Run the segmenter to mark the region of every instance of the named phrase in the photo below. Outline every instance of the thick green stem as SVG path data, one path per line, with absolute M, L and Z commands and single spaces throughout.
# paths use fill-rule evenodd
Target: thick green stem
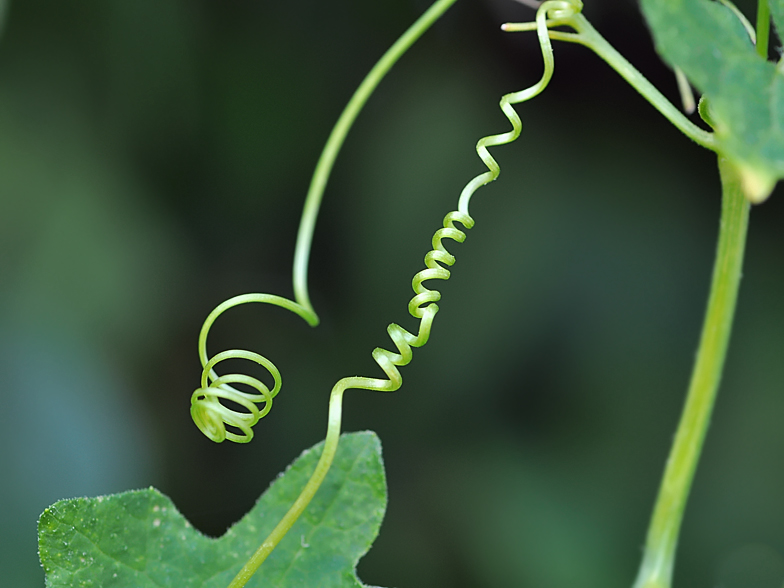
M 728 162 L 720 158 L 719 163 L 723 193 L 719 240 L 708 304 L 698 351 L 685 404 L 672 449 L 669 456 L 648 532 L 642 564 L 634 588 L 670 588 L 677 542 L 685 507 L 703 444 L 721 377 L 733 320 L 740 281 L 750 205 L 742 190 L 740 177 Z
M 770 23 L 770 12 L 768 0 L 758 0 L 758 4 L 756 28 L 756 48 L 759 55 L 767 60 L 768 54 Z

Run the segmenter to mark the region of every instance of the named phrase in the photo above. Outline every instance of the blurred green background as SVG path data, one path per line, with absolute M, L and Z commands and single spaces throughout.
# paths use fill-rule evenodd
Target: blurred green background
M 244 307 L 226 314 L 216 325 L 210 349 L 249 348 L 268 355 L 284 373 L 284 389 L 248 446 L 212 445 L 189 420 L 189 396 L 198 385 L 197 334 L 209 310 L 229 296 L 254 290 L 290 296 L 290 267 L 301 204 L 321 146 L 344 104 L 376 59 L 429 4 L 425 0 L 237 1 L 24 0 L 10 4 L 0 48 L 0 363 L 3 422 L 0 434 L 0 578 L 7 587 L 43 586 L 34 528 L 38 514 L 56 499 L 155 485 L 200 529 L 215 536 L 243 515 L 281 469 L 325 434 L 328 390 L 340 376 L 380 373 L 369 355 L 373 347 L 390 345 L 384 329 L 392 321 L 414 328 L 406 309 L 411 281 L 444 214 L 453 208 L 463 184 L 483 169 L 472 147 L 479 137 L 508 128 L 496 105 L 499 95 L 531 85 L 542 71 L 534 34 L 501 34 L 501 22 L 532 19 L 533 11 L 510 0 L 462 0 L 396 66 L 362 113 L 342 152 L 326 194 L 311 261 L 311 293 L 323 325 L 314 330 L 280 308 Z M 526 129 L 517 144 L 496 149 L 502 179 L 478 192 L 471 208 L 477 224 L 461 246 L 430 343 L 403 372 L 406 384 L 393 396 L 351 391 L 346 398 L 345 430 L 374 429 L 383 440 L 391 500 L 381 535 L 358 569 L 368 584 L 405 587 L 625 587 L 634 579 L 647 522 L 685 391 L 704 307 L 718 222 L 719 186 L 714 158 L 681 136 L 586 48 L 557 44 L 555 78 L 542 97 L 518 107 Z M 675 585 L 780 588 L 784 577 L 784 243 L 782 194 L 753 210 L 745 274 L 726 374 L 684 525 Z M 586 13 L 596 27 L 674 100 L 675 78 L 656 56 L 634 1 L 586 0 Z

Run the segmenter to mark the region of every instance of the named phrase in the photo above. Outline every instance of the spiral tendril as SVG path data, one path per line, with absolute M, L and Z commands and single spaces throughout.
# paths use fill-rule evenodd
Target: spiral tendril
M 421 347 L 428 341 L 441 294 L 438 290 L 426 288 L 424 282 L 435 279 L 446 280 L 452 275 L 447 268 L 455 264 L 455 258 L 446 248 L 443 242 L 446 238 L 462 244 L 466 237 L 465 231 L 456 228 L 455 223 L 460 223 L 464 229 L 471 229 L 475 224 L 468 211 L 470 199 L 478 188 L 496 179 L 500 173 L 500 167 L 487 148 L 512 142 L 520 136 L 522 124 L 512 105 L 531 99 L 545 88 L 552 76 L 554 65 L 551 45 L 547 29 L 547 17 L 551 12 L 558 16 L 579 10 L 582 6 L 579 0 L 548 0 L 539 6 L 536 19 L 537 29 L 544 62 L 544 72 L 539 82 L 530 88 L 503 96 L 499 106 L 513 127 L 511 131 L 481 138 L 476 145 L 477 154 L 489 170 L 472 179 L 461 192 L 458 203 L 458 209 L 447 214 L 440 229 L 433 236 L 431 250 L 425 256 L 425 269 L 417 273 L 412 280 L 414 295 L 408 303 L 409 314 L 420 320 L 416 335 L 395 323 L 390 324 L 387 331 L 398 352 L 377 348 L 371 354 L 387 378 L 351 377 L 340 379 L 330 393 L 327 433 L 322 454 L 311 477 L 293 505 L 237 575 L 228 588 L 241 588 L 264 561 L 306 508 L 327 475 L 337 450 L 341 426 L 343 393 L 349 388 L 383 392 L 397 391 L 402 384 L 402 377 L 398 368 L 408 364 L 412 359 L 414 347 Z
M 258 353 L 235 349 L 223 351 L 208 359 L 206 348 L 207 335 L 214 321 L 227 310 L 242 304 L 257 302 L 283 307 L 299 315 L 312 326 L 319 323 L 315 313 L 301 305 L 281 297 L 267 294 L 245 294 L 228 299 L 213 310 L 203 324 L 199 339 L 199 355 L 202 366 L 201 385 L 191 396 L 191 416 L 198 428 L 212 441 L 221 442 L 227 439 L 239 443 L 247 443 L 253 439 L 253 426 L 271 410 L 273 398 L 280 392 L 282 381 L 280 372 L 272 362 Z M 229 374 L 218 376 L 214 368 L 220 363 L 230 359 L 242 359 L 256 363 L 269 372 L 275 382 L 272 389 L 257 378 L 243 374 Z M 257 394 L 236 389 L 232 384 L 241 384 L 255 390 Z M 221 399 L 235 404 L 245 410 L 237 410 L 223 403 Z M 241 434 L 225 429 L 227 425 L 239 430 Z
M 554 68 L 554 60 L 548 32 L 547 18 L 562 19 L 570 17 L 582 7 L 580 0 L 548 0 L 540 5 L 537 11 L 537 30 L 544 62 L 544 72 L 541 79 L 534 85 L 521 91 L 504 95 L 498 105 L 513 127 L 510 131 L 484 137 L 477 142 L 476 151 L 488 170 L 469 181 L 460 194 L 457 210 L 446 214 L 442 228 L 435 233 L 432 242 L 433 249 L 425 256 L 426 268 L 415 275 L 411 284 L 415 294 L 408 304 L 409 314 L 421 320 L 416 336 L 396 323 L 389 324 L 387 331 L 398 353 L 377 347 L 372 354 L 373 358 L 386 375 L 388 380 L 357 377 L 344 378 L 333 388 L 333 395 L 342 393 L 348 389 L 363 389 L 377 391 L 396 391 L 402 384 L 402 376 L 397 368 L 408 364 L 412 358 L 412 347 L 421 347 L 428 341 L 434 318 L 439 309 L 436 303 L 442 298 L 439 290 L 429 290 L 422 282 L 433 279 L 448 280 L 451 274 L 445 266 L 453 266 L 456 258 L 448 252 L 441 241 L 447 238 L 462 244 L 467 235 L 453 225 L 458 221 L 466 230 L 474 227 L 474 221 L 469 213 L 469 202 L 478 188 L 497 179 L 500 174 L 500 166 L 490 153 L 488 147 L 511 143 L 521 135 L 522 123 L 512 105 L 529 100 L 542 92 L 551 79 Z
M 394 64 L 412 45 L 456 0 L 437 0 L 434 4 L 411 25 L 377 62 L 354 93 L 332 130 L 319 158 L 306 197 L 296 241 L 293 269 L 294 301 L 270 294 L 248 294 L 235 297 L 219 305 L 206 319 L 199 336 L 199 356 L 203 368 L 200 388 L 193 393 L 191 399 L 191 415 L 198 428 L 211 440 L 221 442 L 226 439 L 247 444 L 253 437 L 253 426 L 270 411 L 273 399 L 280 389 L 281 383 L 280 373 L 271 361 L 251 351 L 231 350 L 223 352 L 208 360 L 206 349 L 207 336 L 215 319 L 228 309 L 247 302 L 261 302 L 283 307 L 299 315 L 311 326 L 318 325 L 319 319 L 310 301 L 307 280 L 308 263 L 316 220 L 325 188 L 335 160 L 349 130 L 368 98 Z M 272 391 L 258 379 L 238 374 L 218 376 L 213 368 L 221 361 L 238 358 L 255 362 L 269 371 L 275 382 Z M 247 385 L 259 394 L 244 392 L 233 387 L 231 383 Z M 245 410 L 237 411 L 220 401 L 232 402 Z M 241 434 L 226 430 L 226 425 L 238 429 Z M 243 585 L 233 582 L 233 586 Z
M 377 347 L 372 353 L 373 358 L 386 375 L 389 380 L 355 377 L 342 379 L 336 386 L 344 389 L 355 388 L 379 391 L 396 391 L 402 384 L 402 377 L 397 367 L 409 364 L 412 358 L 412 347 L 423 347 L 429 338 L 434 318 L 439 309 L 436 302 L 441 299 L 441 292 L 424 287 L 424 281 L 436 279 L 447 280 L 451 274 L 445 266 L 452 266 L 455 262 L 455 257 L 449 253 L 443 243 L 443 239 L 447 238 L 459 243 L 465 240 L 466 234 L 453 224 L 458 221 L 466 230 L 472 228 L 475 222 L 469 215 L 458 211 L 454 211 L 447 214 L 443 222 L 443 227 L 434 234 L 432 241 L 432 250 L 425 255 L 426 268 L 415 275 L 412 281 L 412 288 L 415 294 L 408 304 L 409 313 L 414 317 L 420 319 L 419 329 L 415 335 L 394 322 L 386 329 L 398 352 L 396 353 Z
M 438 0 L 401 38 L 374 68 L 355 94 L 334 129 L 317 167 L 304 208 L 295 255 L 294 280 L 296 302 L 268 294 L 247 294 L 230 299 L 217 307 L 205 321 L 199 340 L 199 352 L 202 368 L 201 387 L 193 393 L 191 410 L 194 421 L 206 436 L 215 441 L 249 442 L 253 436 L 252 426 L 268 413 L 281 386 L 281 375 L 273 363 L 255 352 L 228 349 L 208 359 L 205 339 L 214 320 L 228 309 L 249 302 L 262 302 L 283 307 L 296 313 L 314 327 L 318 322 L 318 318 L 309 301 L 306 278 L 307 263 L 314 225 L 324 185 L 341 142 L 368 93 L 398 57 L 454 0 Z M 475 225 L 468 211 L 470 199 L 478 188 L 498 178 L 501 168 L 487 148 L 510 143 L 521 135 L 522 123 L 512 105 L 529 100 L 543 91 L 552 77 L 554 63 L 548 28 L 553 23 L 579 12 L 583 6 L 580 0 L 546 0 L 537 9 L 536 26 L 544 63 L 543 77 L 531 87 L 502 97 L 499 106 L 513 128 L 509 131 L 485 137 L 477 141 L 476 150 L 487 170 L 469 181 L 459 196 L 458 209 L 448 213 L 432 239 L 432 248 L 424 258 L 425 267 L 412 278 L 413 295 L 408 305 L 408 312 L 420 321 L 415 335 L 394 322 L 388 326 L 387 331 L 398 352 L 377 348 L 371 354 L 387 378 L 351 377 L 340 379 L 330 393 L 327 433 L 323 451 L 314 472 L 294 504 L 230 584 L 228 588 L 239 588 L 245 584 L 303 512 L 324 480 L 336 453 L 341 427 L 343 393 L 349 389 L 389 392 L 398 390 L 403 383 L 399 368 L 412 361 L 412 348 L 426 345 L 442 293 L 423 284 L 430 280 L 448 280 L 455 258 L 442 242 L 447 238 L 458 243 L 464 242 L 466 233 L 454 225 L 458 222 L 466 231 Z M 217 375 L 214 368 L 226 359 L 243 359 L 260 365 L 270 373 L 274 381 L 272 390 L 257 378 L 241 374 Z M 255 392 L 243 392 L 230 384 L 242 384 Z M 244 410 L 231 409 L 224 402 L 232 402 Z M 226 425 L 239 430 L 241 434 L 227 430 Z

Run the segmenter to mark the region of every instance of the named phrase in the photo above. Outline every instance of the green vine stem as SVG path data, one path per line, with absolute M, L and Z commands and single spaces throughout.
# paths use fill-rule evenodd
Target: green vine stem
M 217 442 L 227 439 L 237 442 L 248 442 L 253 438 L 252 426 L 270 411 L 273 399 L 280 389 L 282 377 L 274 364 L 259 354 L 242 350 L 227 350 L 209 359 L 206 348 L 207 336 L 214 321 L 225 311 L 238 305 L 255 302 L 277 305 L 298 314 L 312 326 L 317 326 L 319 320 L 310 300 L 307 282 L 308 264 L 316 221 L 325 188 L 336 158 L 347 134 L 365 103 L 388 71 L 411 46 L 456 0 L 437 0 L 385 53 L 368 74 L 355 92 L 333 128 L 316 166 L 305 201 L 297 237 L 293 268 L 294 301 L 270 294 L 246 294 L 229 299 L 214 309 L 206 319 L 199 336 L 199 356 L 203 367 L 201 386 L 192 396 L 191 412 L 194 421 L 206 436 Z M 311 478 L 291 508 L 231 582 L 228 588 L 242 588 L 302 513 L 317 491 L 330 467 L 336 451 L 340 432 L 342 391 L 358 378 L 348 378 L 337 384 L 346 383 L 338 395 L 334 390 L 330 398 L 328 431 L 323 453 Z M 272 391 L 260 380 L 241 374 L 218 375 L 214 369 L 220 361 L 237 358 L 252 361 L 268 370 L 275 381 Z M 220 402 L 223 397 L 242 406 L 247 412 L 231 410 Z M 254 389 L 258 394 L 243 392 L 229 384 L 243 384 Z M 226 425 L 239 429 L 241 435 L 226 430 Z M 459 231 L 447 232 L 444 236 L 454 238 Z M 264 403 L 260 410 L 256 403 Z
M 647 535 L 643 559 L 633 588 L 670 588 L 679 533 L 686 504 L 706 434 L 723 370 L 737 299 L 747 232 L 750 204 L 744 193 L 740 175 L 728 161 L 719 155 L 719 167 L 722 185 L 722 208 L 718 246 L 705 320 L 684 408 L 667 463 Z M 599 55 L 663 114 L 674 126 L 703 147 L 717 152 L 717 144 L 714 135 L 694 125 L 612 47 L 599 34 L 580 13 L 576 13 L 564 19 L 554 19 L 547 22 L 548 27 L 569 26 L 577 32 L 549 31 L 550 38 L 583 44 Z M 756 36 L 758 54 L 766 58 L 770 24 L 768 0 L 759 0 Z M 505 24 L 502 29 L 509 31 L 533 30 L 533 23 Z M 732 9 L 737 10 L 728 0 L 720 0 Z M 753 40 L 755 33 L 752 29 L 749 33 Z
M 767 60 L 768 54 L 770 23 L 771 15 L 768 0 L 758 0 L 756 28 L 756 48 L 759 55 Z
M 318 319 L 310 301 L 307 276 L 310 252 L 317 217 L 325 188 L 336 158 L 349 131 L 359 113 L 372 93 L 391 68 L 413 44 L 456 0 L 438 0 L 391 46 L 366 76 L 349 101 L 332 130 L 318 161 L 308 190 L 298 231 L 293 266 L 293 283 L 295 299 L 301 306 Z
M 724 365 L 740 284 L 749 216 L 750 204 L 744 193 L 740 175 L 726 159 L 719 157 L 719 168 L 722 185 L 722 208 L 717 252 L 707 309 L 698 351 L 684 408 L 664 474 L 648 531 L 643 557 L 634 588 L 667 588 L 671 587 L 677 543 L 685 507 L 709 423 Z M 767 0 L 759 0 L 756 36 L 758 54 L 767 58 L 770 21 Z
M 389 379 L 354 377 L 341 379 L 334 387 L 329 399 L 328 428 L 323 452 L 313 474 L 294 504 L 233 580 L 228 588 L 242 588 L 303 512 L 322 483 L 336 454 L 341 428 L 343 394 L 350 389 L 392 392 L 403 384 L 398 368 L 412 361 L 412 349 L 427 343 L 441 294 L 422 285 L 426 280 L 450 278 L 448 269 L 456 260 L 443 245 L 443 238 L 463 243 L 466 235 L 455 223 L 469 230 L 474 223 L 467 210 L 475 190 L 498 177 L 501 169 L 486 148 L 511 142 L 520 135 L 522 125 L 512 105 L 530 99 L 542 91 L 550 81 L 554 66 L 550 38 L 584 44 L 605 60 L 682 132 L 703 147 L 716 151 L 715 136 L 693 124 L 599 35 L 581 14 L 582 0 L 549 0 L 540 4 L 534 23 L 508 24 L 503 27 L 507 31 L 537 30 L 544 61 L 544 72 L 540 81 L 528 89 L 501 97 L 500 107 L 512 125 L 512 131 L 483 138 L 477 143 L 477 152 L 489 170 L 471 180 L 460 194 L 458 209 L 449 213 L 433 238 L 433 248 L 425 257 L 426 268 L 415 275 L 412 284 L 415 295 L 409 303 L 409 313 L 420 321 L 416 335 L 393 323 L 387 329 L 398 353 L 376 348 L 372 356 Z M 280 387 L 280 373 L 266 358 L 248 351 L 229 350 L 207 359 L 206 336 L 214 320 L 225 310 L 248 302 L 263 302 L 288 308 L 314 326 L 319 322 L 309 299 L 307 284 L 308 259 L 317 215 L 330 171 L 348 130 L 369 96 L 395 61 L 456 0 L 438 0 L 386 53 L 357 90 L 332 131 L 315 170 L 306 201 L 297 240 L 294 264 L 295 301 L 267 294 L 247 294 L 227 300 L 210 314 L 199 338 L 199 352 L 203 367 L 202 386 L 192 397 L 194 422 L 213 440 L 249 441 L 252 437 L 252 425 L 267 413 Z M 722 218 L 718 251 L 704 328 L 687 400 L 650 525 L 643 562 L 634 588 L 669 588 L 677 539 L 685 506 L 710 417 L 723 366 L 737 296 L 748 217 L 749 205 L 743 194 L 738 173 L 720 157 L 723 192 Z M 276 383 L 271 391 L 256 378 L 235 374 L 218 376 L 213 367 L 229 357 L 250 360 L 269 370 Z M 233 400 L 249 412 L 230 411 L 219 399 Z M 244 393 L 232 387 L 233 382 L 254 388 L 259 394 Z M 576 33 L 548 30 L 559 25 L 572 27 Z M 224 430 L 226 424 L 242 431 L 242 436 Z M 254 404 L 264 402 L 261 411 Z
M 743 192 L 739 175 L 727 161 L 720 157 L 719 164 L 723 192 L 719 239 L 708 304 L 698 351 L 684 408 L 664 474 L 648 532 L 642 563 L 634 588 L 668 588 L 671 584 L 676 547 L 684 510 L 708 426 L 724 363 L 740 284 L 750 205 Z

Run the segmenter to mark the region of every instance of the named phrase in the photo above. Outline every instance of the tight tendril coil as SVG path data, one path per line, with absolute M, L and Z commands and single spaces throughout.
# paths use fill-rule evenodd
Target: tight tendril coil
M 416 336 L 396 323 L 389 324 L 387 331 L 397 350 L 398 354 L 382 348 L 376 348 L 372 353 L 373 358 L 389 379 L 385 380 L 377 379 L 347 378 L 343 380 L 352 388 L 360 388 L 381 391 L 396 391 L 402 384 L 402 376 L 397 368 L 408 364 L 412 358 L 412 347 L 423 347 L 429 338 L 434 318 L 439 309 L 436 302 L 441 299 L 441 293 L 436 290 L 431 290 L 424 286 L 425 281 L 436 279 L 447 280 L 451 274 L 445 266 L 452 266 L 455 262 L 455 257 L 447 251 L 442 241 L 447 238 L 459 243 L 465 240 L 467 234 L 455 227 L 454 222 L 458 222 L 466 229 L 473 228 L 474 220 L 468 215 L 455 210 L 446 215 L 443 222 L 443 227 L 436 232 L 432 240 L 432 250 L 425 255 L 426 268 L 415 275 L 412 281 L 412 288 L 415 293 L 408 306 L 409 314 L 421 320 Z
M 397 353 L 381 348 L 374 349 L 372 356 L 387 376 L 388 380 L 358 377 L 345 378 L 339 381 L 333 389 L 333 397 L 340 396 L 347 389 L 363 389 L 375 391 L 396 391 L 402 384 L 402 376 L 397 368 L 408 364 L 412 358 L 412 347 L 421 347 L 428 341 L 434 318 L 439 309 L 437 303 L 441 298 L 441 292 L 424 287 L 424 281 L 436 279 L 447 280 L 451 275 L 446 266 L 452 266 L 455 262 L 455 257 L 447 251 L 442 241 L 447 238 L 459 243 L 465 242 L 466 234 L 454 226 L 456 221 L 466 229 L 472 228 L 475 223 L 468 210 L 471 198 L 478 188 L 498 178 L 500 174 L 500 166 L 490 153 L 488 147 L 511 143 L 521 135 L 522 123 L 512 105 L 526 101 L 539 94 L 549 84 L 554 68 L 554 60 L 547 27 L 547 18 L 567 18 L 582 8 L 580 0 L 548 0 L 540 5 L 537 11 L 537 30 L 544 62 L 544 72 L 539 82 L 527 89 L 505 95 L 500 99 L 500 108 L 513 127 L 510 131 L 485 137 L 477 142 L 476 151 L 488 170 L 469 181 L 461 193 L 458 202 L 458 210 L 448 213 L 444 219 L 442 228 L 437 231 L 432 240 L 432 250 L 425 255 L 426 268 L 415 275 L 411 283 L 415 294 L 408 304 L 409 314 L 421 320 L 416 335 L 395 323 L 389 325 L 387 331 L 397 349 Z M 340 420 L 338 403 L 337 408 L 330 411 L 330 425 Z
M 222 443 L 225 439 L 246 444 L 253 438 L 253 426 L 268 413 L 281 385 L 280 373 L 271 361 L 253 352 L 240 350 L 227 350 L 209 360 L 206 349 L 206 339 L 212 324 L 223 312 L 235 306 L 250 302 L 259 302 L 281 306 L 299 315 L 311 326 L 318 325 L 319 319 L 310 301 L 307 278 L 309 256 L 317 217 L 324 191 L 335 160 L 349 130 L 367 100 L 392 66 L 410 47 L 456 0 L 438 0 L 414 22 L 384 54 L 371 70 L 357 89 L 333 128 L 316 165 L 305 202 L 296 241 L 293 270 L 294 301 L 278 296 L 266 294 L 245 294 L 226 301 L 215 308 L 205 321 L 199 337 L 199 357 L 203 368 L 200 388 L 193 393 L 191 399 L 191 415 L 198 428 L 211 440 Z M 221 361 L 240 358 L 262 365 L 273 376 L 274 384 L 271 390 L 259 379 L 239 374 L 218 376 L 214 368 Z M 243 384 L 258 393 L 240 391 L 230 384 Z M 233 403 L 244 410 L 232 409 L 226 402 Z M 237 429 L 239 433 L 226 429 L 227 426 Z M 237 580 L 231 586 L 244 585 Z
M 202 327 L 199 339 L 199 353 L 202 369 L 200 387 L 191 395 L 191 416 L 198 428 L 212 441 L 221 442 L 227 439 L 239 443 L 247 443 L 253 439 L 253 426 L 271 410 L 273 399 L 280 390 L 282 384 L 281 373 L 272 362 L 260 354 L 250 351 L 235 349 L 222 351 L 209 359 L 206 348 L 207 336 L 212 325 L 219 316 L 229 309 L 246 303 L 257 302 L 276 305 L 292 311 L 314 326 L 319 321 L 313 312 L 296 303 L 282 297 L 266 294 L 246 294 L 231 298 L 218 306 L 209 314 Z M 218 364 L 228 359 L 243 359 L 260 365 L 272 376 L 274 383 L 272 390 L 258 378 L 244 374 L 227 374 L 219 376 L 214 369 Z M 239 390 L 230 384 L 241 384 L 257 393 Z M 224 402 L 230 402 L 245 410 L 236 410 Z M 226 429 L 227 425 L 239 431 L 239 434 Z

